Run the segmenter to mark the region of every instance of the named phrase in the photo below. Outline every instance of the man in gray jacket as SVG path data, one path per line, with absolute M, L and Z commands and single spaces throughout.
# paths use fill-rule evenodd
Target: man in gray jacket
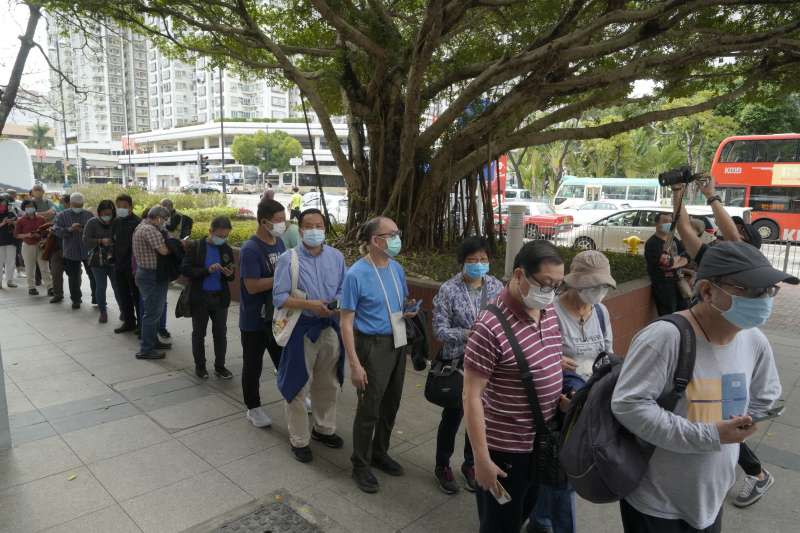
M 92 213 L 84 208 L 84 196 L 80 193 L 72 193 L 70 197 L 70 208 L 62 212 L 56 217 L 52 231 L 61 239 L 64 267 L 68 277 L 70 295 L 73 310 L 80 308 L 82 300 L 81 284 L 82 280 L 82 264 L 85 266 L 89 277 L 92 291 L 92 303 L 96 303 L 94 280 L 86 262 L 88 253 L 82 237 L 84 229 L 89 220 L 93 218 Z
M 700 265 L 694 290 L 698 303 L 681 314 L 689 320 L 697 337 L 696 360 L 692 379 L 673 413 L 656 404 L 657 397 L 671 389 L 678 357 L 680 336 L 677 328 L 665 322 L 655 322 L 640 332 L 631 344 L 615 389 L 611 407 L 619 422 L 643 440 L 657 446 L 645 476 L 637 489 L 620 503 L 625 532 L 680 533 L 721 531 L 721 509 L 727 492 L 733 486 L 740 443 L 756 432 L 752 417 L 764 414 L 780 396 L 781 388 L 770 345 L 759 328 L 770 316 L 774 297 L 781 282 L 797 284 L 798 279 L 774 268 L 758 250 L 742 242 L 725 242 L 709 249 Z

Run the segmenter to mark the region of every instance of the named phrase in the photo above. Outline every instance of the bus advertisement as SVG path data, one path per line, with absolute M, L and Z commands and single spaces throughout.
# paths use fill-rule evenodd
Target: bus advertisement
M 729 137 L 723 140 L 717 150 L 710 170 L 718 193 L 726 205 L 752 208 L 753 225 L 765 241 L 775 240 L 792 241 L 800 240 L 800 134 L 781 134 L 777 135 L 753 135 Z

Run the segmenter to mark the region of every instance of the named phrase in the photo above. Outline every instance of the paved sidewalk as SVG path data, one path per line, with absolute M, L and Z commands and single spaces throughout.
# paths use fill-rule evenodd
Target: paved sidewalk
M 73 312 L 66 303 L 51 306 L 44 297 L 32 298 L 21 288 L 0 290 L 0 337 L 15 448 L 0 454 L 0 531 L 151 532 L 180 531 L 247 507 L 279 491 L 304 502 L 325 519 L 325 531 L 374 533 L 449 531 L 455 533 L 475 531 L 477 522 L 473 497 L 465 492 L 451 497 L 439 492 L 432 475 L 439 411 L 423 399 L 424 374 L 409 370 L 393 442 L 393 454 L 408 470 L 404 478 L 390 478 L 377 471 L 382 490 L 374 496 L 361 493 L 350 480 L 349 461 L 355 394 L 348 382 L 343 386 L 337 419 L 346 447 L 337 451 L 313 444 L 314 462 L 306 466 L 295 461 L 289 449 L 285 419 L 268 356 L 260 389 L 275 426 L 259 431 L 245 422 L 239 378 L 242 366 L 236 308 L 232 306 L 229 321 L 229 367 L 237 377 L 227 383 L 212 378 L 204 384 L 194 377 L 190 345 L 190 322 L 172 315 L 177 292 L 171 291 L 169 324 L 174 346 L 165 361 L 135 361 L 136 337 L 113 334 L 117 310 L 110 307 L 110 324 L 97 324 L 97 310 L 90 305 Z M 800 312 L 778 317 L 769 333 L 775 349 L 787 400 L 787 416 L 763 429 L 753 444 L 778 482 L 766 498 L 746 511 L 725 505 L 725 532 L 794 532 L 800 516 L 800 394 L 795 387 L 800 379 Z M 578 530 L 585 532 L 620 532 L 617 506 L 578 503 Z M 790 311 L 800 300 L 798 291 L 782 291 L 779 309 Z M 212 355 L 209 333 L 207 354 Z

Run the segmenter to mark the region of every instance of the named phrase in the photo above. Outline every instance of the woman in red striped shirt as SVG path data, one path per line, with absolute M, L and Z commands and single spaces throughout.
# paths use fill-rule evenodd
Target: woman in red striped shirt
M 481 533 L 518 533 L 524 520 L 535 503 L 537 485 L 532 473 L 531 452 L 533 448 L 535 425 L 515 357 L 498 318 L 492 312 L 484 311 L 475 324 L 465 352 L 464 407 L 468 432 L 475 458 L 475 475 L 480 489 L 476 492 Z M 549 420 L 555 415 L 562 389 L 561 354 L 561 335 L 553 301 L 563 284 L 564 265 L 556 247 L 547 241 L 532 241 L 523 246 L 515 259 L 512 279 L 495 303 L 511 327 L 531 371 L 540 407 L 545 420 Z M 511 500 L 504 504 L 502 495 L 506 491 Z

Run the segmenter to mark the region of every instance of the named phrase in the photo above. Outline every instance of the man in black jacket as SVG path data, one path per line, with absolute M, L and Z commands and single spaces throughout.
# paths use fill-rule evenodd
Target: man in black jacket
M 128 195 L 123 193 L 117 196 L 115 203 L 117 216 L 112 223 L 112 234 L 115 260 L 114 271 L 116 281 L 115 296 L 120 309 L 123 324 L 115 329 L 115 333 L 121 333 L 136 330 L 139 320 L 137 303 L 139 299 L 139 293 L 135 283 L 132 267 L 132 242 L 133 234 L 141 219 L 133 213 L 133 199 Z
M 169 211 L 170 215 L 166 225 L 166 230 L 170 237 L 181 240 L 191 236 L 193 224 L 192 218 L 186 215 L 180 213 L 175 210 L 172 200 L 168 199 L 163 199 L 160 205 Z

